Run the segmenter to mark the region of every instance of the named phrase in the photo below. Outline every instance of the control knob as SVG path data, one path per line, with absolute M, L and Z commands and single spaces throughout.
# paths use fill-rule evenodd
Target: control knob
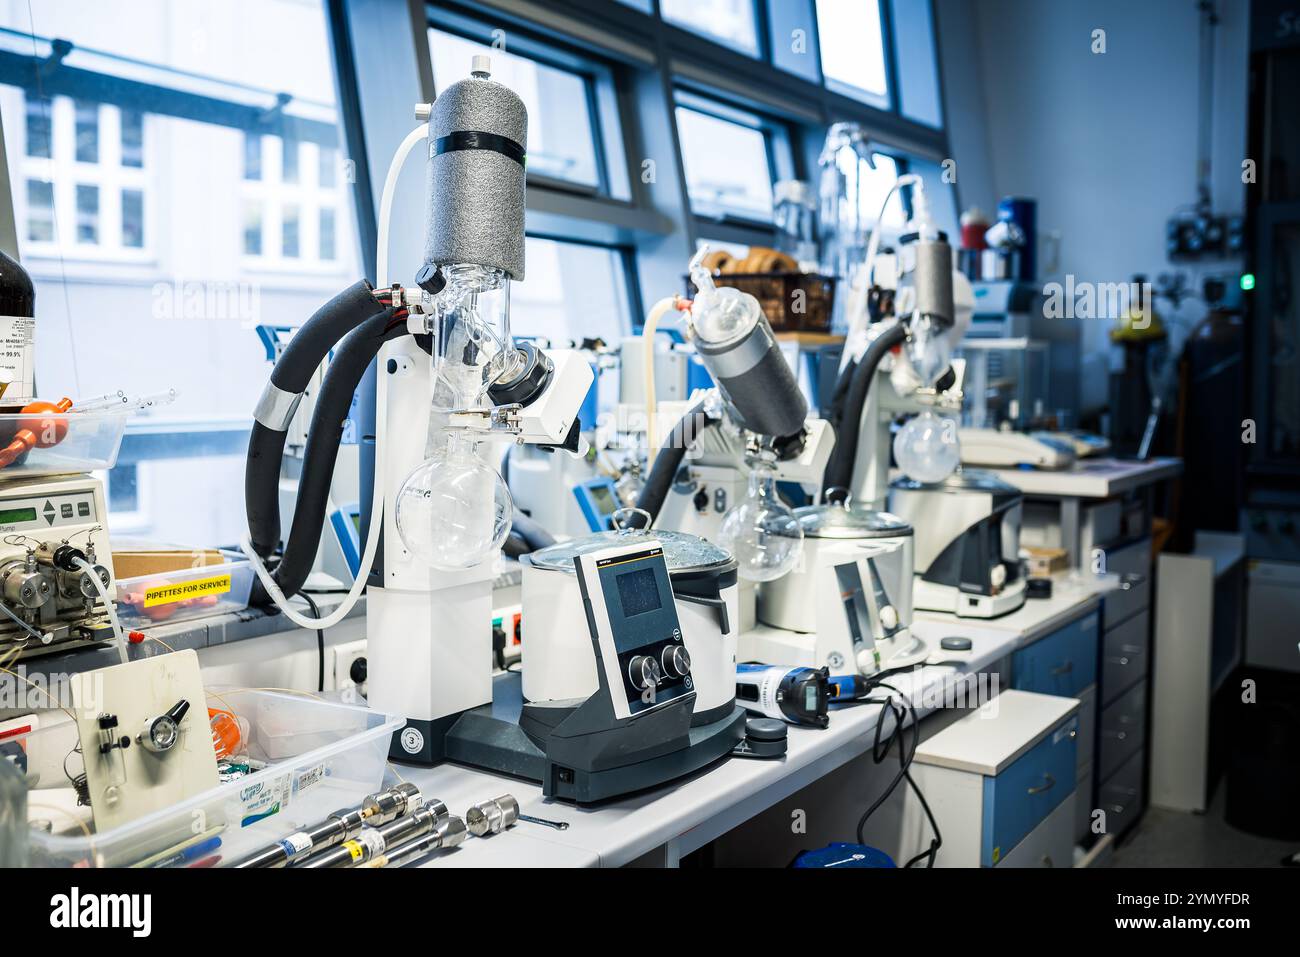
M 636 689 L 641 690 L 657 686 L 662 676 L 659 664 L 653 656 L 647 655 L 638 655 L 631 658 L 628 668 L 630 681 Z
M 685 678 L 690 672 L 691 657 L 685 647 L 679 644 L 674 644 L 664 647 L 662 654 L 662 670 L 667 676 L 677 678 Z

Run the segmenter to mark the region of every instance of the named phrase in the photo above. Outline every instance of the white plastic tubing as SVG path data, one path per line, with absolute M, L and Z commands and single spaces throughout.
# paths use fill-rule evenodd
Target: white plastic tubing
M 287 618 L 299 627 L 313 629 L 327 629 L 341 622 L 352 610 L 364 588 L 377 551 L 382 527 L 385 472 L 385 443 L 379 437 L 383 430 L 377 429 L 373 484 L 368 535 L 358 572 L 351 587 L 339 606 L 327 616 L 318 619 L 305 616 L 293 609 L 253 548 L 246 532 L 241 542 L 242 549 L 251 562 L 255 572 L 268 593 Z M 376 272 L 376 289 L 388 287 L 388 244 L 394 195 L 399 174 L 412 150 L 428 137 L 428 124 L 422 124 L 410 132 L 398 148 L 391 162 L 385 181 L 380 204 L 377 233 Z

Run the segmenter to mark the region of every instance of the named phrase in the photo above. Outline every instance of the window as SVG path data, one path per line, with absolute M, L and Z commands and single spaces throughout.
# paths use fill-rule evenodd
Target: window
M 286 204 L 282 209 L 282 255 L 287 258 L 296 258 L 300 255 L 299 233 L 300 227 L 299 210 L 296 205 Z
M 493 78 L 514 90 L 524 103 L 529 116 L 527 169 L 530 173 L 596 190 L 602 185 L 598 166 L 589 78 L 512 53 L 431 28 L 429 38 L 436 87 L 439 92 L 467 77 L 473 55 L 491 56 Z
M 817 0 L 816 8 L 822 68 L 828 88 L 882 107 L 889 106 L 883 36 L 879 0 Z
M 94 244 L 99 242 L 99 191 L 97 186 L 78 184 L 76 188 L 76 239 L 78 243 Z
M 244 208 L 243 231 L 243 251 L 246 256 L 260 256 L 262 252 L 262 208 L 260 203 L 254 202 L 247 202 Z
M 75 157 L 78 163 L 97 163 L 99 159 L 99 104 L 80 101 L 74 101 L 75 117 Z
M 853 159 L 849 151 L 841 151 L 838 158 L 841 171 L 845 175 L 848 186 L 847 194 L 850 202 L 856 201 L 864 222 L 869 228 L 880 214 L 887 195 L 899 176 L 898 162 L 891 156 L 878 152 L 873 154 L 874 171 L 865 159 L 858 160 L 856 174 L 853 168 Z M 884 211 L 883 224 L 886 229 L 900 229 L 905 225 L 906 216 L 899 191 L 895 191 L 890 197 Z
M 183 15 L 172 0 L 97 0 L 93 3 L 0 4 L 0 106 L 20 253 L 35 284 L 42 315 L 35 348 L 42 393 L 83 398 L 122 389 L 143 395 L 176 388 L 177 400 L 130 421 L 117 468 L 109 473 L 110 522 L 155 541 L 212 546 L 237 541 L 245 526 L 241 489 L 250 414 L 271 370 L 253 327 L 261 323 L 297 324 L 355 279 L 360 267 L 351 187 L 339 171 L 344 155 L 324 0 L 226 0 L 200 3 Z M 293 143 L 298 157 L 296 184 L 292 155 L 286 160 L 282 140 Z M 63 58 L 51 54 L 63 39 L 70 44 Z
M 262 163 L 263 137 L 259 134 L 251 134 L 245 133 L 243 143 L 243 179 L 257 181 L 262 178 Z
M 26 131 L 26 156 L 38 158 L 51 158 L 51 101 L 47 99 L 40 99 L 29 95 L 25 97 Z
M 930 0 L 891 0 L 896 62 L 906 66 L 898 70 L 899 98 L 899 110 L 905 117 L 938 129 L 943 123 L 938 78 L 933 23 Z
M 53 185 L 50 181 L 27 180 L 27 239 L 34 242 L 54 242 L 54 194 Z
M 144 199 L 143 192 L 137 189 L 124 189 L 121 194 L 122 207 L 121 212 L 122 246 L 129 248 L 144 248 Z
M 585 337 L 602 337 L 609 341 L 631 333 L 632 327 L 624 252 L 616 248 L 559 241 L 530 235 L 526 239 L 527 279 L 511 287 L 511 329 L 515 335 L 542 337 L 558 341 L 579 340 Z
M 661 15 L 665 21 L 723 43 L 752 56 L 760 54 L 754 0 L 660 0 Z
M 318 230 L 319 242 L 319 259 L 324 260 L 332 260 L 336 257 L 335 246 L 336 241 L 335 234 L 335 211 L 331 208 L 321 208 L 319 212 L 319 226 Z
M 143 122 L 143 114 L 137 110 L 121 110 L 120 115 L 121 149 L 121 164 L 125 167 L 139 168 L 143 166 L 143 143 L 144 139 Z
M 730 217 L 770 224 L 773 214 L 773 173 L 770 155 L 770 133 L 757 118 L 718 106 L 717 111 L 727 113 L 726 118 L 696 107 L 698 98 L 679 95 L 676 119 L 692 210 L 698 215 L 720 219 Z
M 322 145 L 318 149 L 319 155 L 318 160 L 318 185 L 323 188 L 334 188 L 337 184 L 338 151 L 331 147 Z
M 58 256 L 62 242 L 80 258 L 105 259 L 137 258 L 144 253 L 147 239 L 143 218 L 147 179 L 145 167 L 146 128 L 142 114 L 88 98 L 60 96 L 42 99 L 25 90 L 21 95 L 26 119 L 23 127 L 24 147 L 6 144 L 17 167 L 11 174 L 14 179 L 25 179 L 28 185 L 14 195 L 16 218 L 27 224 L 21 235 L 39 251 Z M 13 93 L 7 93 L 2 102 L 13 102 Z
M 285 139 L 281 141 L 282 147 L 282 165 L 281 178 L 283 183 L 290 184 L 296 184 L 299 180 L 299 168 L 300 150 L 299 143 L 293 139 Z

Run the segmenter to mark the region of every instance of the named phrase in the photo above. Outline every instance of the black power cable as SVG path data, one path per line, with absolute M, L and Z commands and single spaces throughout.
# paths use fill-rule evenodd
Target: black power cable
M 316 631 L 319 657 L 318 666 L 318 692 L 325 692 L 325 646 L 324 631 L 318 627 Z M 315 619 L 321 619 L 319 607 L 313 597 L 305 591 L 299 591 L 298 595 L 309 605 Z
M 899 746 L 899 769 L 884 791 L 864 812 L 857 825 L 857 839 L 859 844 L 865 844 L 864 829 L 869 818 L 893 793 L 900 782 L 905 780 L 917 797 L 934 834 L 929 847 L 902 865 L 907 869 L 928 858 L 926 866 L 932 868 L 943 840 L 937 822 L 927 801 L 910 773 L 910 767 L 920 742 L 920 720 L 909 698 L 896 687 L 881 679 L 913 668 L 891 669 L 870 679 L 872 685 L 892 692 L 895 697 L 863 699 L 863 703 L 881 704 L 881 713 L 876 725 L 871 757 L 876 765 L 883 763 L 896 740 Z M 903 732 L 910 714 L 912 725 L 911 745 L 909 749 Z M 887 713 L 894 718 L 893 727 L 886 736 L 883 731 Z

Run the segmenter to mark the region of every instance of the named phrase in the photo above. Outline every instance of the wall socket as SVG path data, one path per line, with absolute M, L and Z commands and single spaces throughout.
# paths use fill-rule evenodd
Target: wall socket
M 351 690 L 363 698 L 366 692 L 366 687 L 364 683 L 359 688 L 351 676 L 353 662 L 366 656 L 367 646 L 366 640 L 361 640 L 335 645 L 328 649 L 332 656 L 332 665 L 327 674 L 327 682 L 332 682 L 326 689 L 345 693 Z

